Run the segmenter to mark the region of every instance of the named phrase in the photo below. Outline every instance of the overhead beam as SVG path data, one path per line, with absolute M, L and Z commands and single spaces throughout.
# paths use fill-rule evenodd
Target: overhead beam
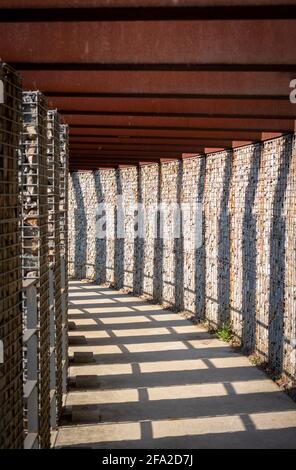
M 79 145 L 71 146 L 70 150 L 72 153 L 76 151 L 81 151 L 85 152 L 89 151 L 94 153 L 98 155 L 107 153 L 111 154 L 124 155 L 137 155 L 154 154 L 158 155 L 166 153 L 175 156 L 183 153 L 187 153 L 198 152 L 203 151 L 204 146 L 187 146 L 178 148 L 164 147 L 155 147 L 157 148 L 134 146 L 129 147 L 113 146 L 108 146 L 104 147 L 100 150 L 95 147 L 92 147 L 87 144 L 83 146 Z M 227 146 L 223 146 L 223 147 L 231 148 L 231 144 Z M 217 144 L 213 145 L 217 147 L 222 147 Z M 205 146 L 211 146 L 210 143 Z
M 82 144 L 86 143 L 98 146 L 113 145 L 119 145 L 123 146 L 138 145 L 144 146 L 148 145 L 177 147 L 202 145 L 206 142 L 231 142 L 235 137 L 224 138 L 218 137 L 217 136 L 204 138 L 200 137 L 194 139 L 186 138 L 179 139 L 173 138 L 158 138 L 144 137 L 139 138 L 126 136 L 127 137 L 108 136 L 110 137 L 90 136 L 72 136 L 70 138 L 70 144 Z M 239 139 L 234 139 L 237 140 L 253 141 L 260 140 L 261 134 L 257 134 L 258 138 L 248 139 L 246 137 Z
M 2 23 L 0 31 L 0 57 L 11 62 L 47 63 L 108 64 L 161 64 L 232 65 L 261 65 L 289 65 L 295 63 L 296 23 L 294 19 L 274 20 L 218 20 L 213 21 L 209 20 L 167 21 L 82 22 L 35 22 L 18 22 Z
M 117 143 L 111 142 L 107 143 L 85 142 L 70 142 L 70 148 L 73 149 L 81 148 L 82 149 L 86 148 L 95 149 L 102 152 L 105 150 L 128 150 L 135 151 L 133 150 L 170 151 L 182 151 L 187 152 L 194 151 L 204 146 L 210 146 L 212 145 L 220 147 L 230 147 L 237 146 L 232 143 L 234 142 L 237 144 L 238 141 L 228 140 L 202 140 L 192 145 L 185 143 L 181 145 L 175 144 L 173 145 L 149 143 L 144 144 L 134 143 Z M 240 141 L 243 142 L 239 145 L 246 145 L 252 143 L 252 141 Z
M 126 155 L 130 152 L 130 155 L 136 154 L 140 154 L 144 152 L 151 154 L 156 153 L 158 154 L 162 152 L 172 154 L 178 154 L 184 152 L 197 152 L 204 148 L 200 146 L 187 146 L 178 148 L 166 147 L 160 147 L 140 146 L 126 146 L 112 145 L 103 147 L 99 150 L 96 146 L 86 145 L 72 145 L 70 148 L 71 152 L 79 150 L 85 151 L 89 150 L 97 153 L 98 154 L 102 153 L 111 152 L 112 154 L 116 153 L 119 155 L 123 154 Z
M 154 20 L 154 21 L 167 20 L 189 20 L 194 18 L 203 19 L 215 19 L 219 18 L 230 19 L 237 19 L 244 18 L 251 19 L 266 18 L 266 8 L 268 8 L 268 18 L 289 18 L 295 14 L 295 5 L 286 3 L 274 4 L 271 2 L 267 5 L 253 3 L 252 5 L 232 2 L 232 4 L 225 2 L 219 5 L 205 4 L 193 4 L 189 1 L 186 5 L 179 4 L 171 5 L 164 5 L 160 8 L 160 4 L 148 4 L 141 8 L 137 5 L 119 2 L 115 5 L 103 5 L 105 7 L 93 5 L 90 8 L 81 2 L 76 2 L 75 8 L 69 8 L 69 4 L 55 8 L 50 3 L 48 8 L 35 6 L 28 9 L 26 5 L 17 9 L 7 5 L 3 13 L 3 17 L 2 21 L 45 21 L 49 22 L 58 21 L 127 21 Z
M 157 162 L 159 161 L 161 157 L 149 158 L 139 156 L 136 158 L 119 157 L 117 156 L 111 159 L 111 158 L 107 156 L 103 157 L 91 156 L 81 154 L 77 154 L 77 157 L 73 156 L 74 157 L 70 159 L 70 165 L 72 166 L 77 163 L 83 162 L 85 164 L 93 164 L 98 163 L 102 164 L 105 163 L 112 164 L 112 162 L 123 163 L 123 162 L 127 162 L 135 164 L 139 161 L 148 162 Z M 169 157 L 172 158 L 178 158 L 176 157 Z
M 155 72 L 159 71 L 166 72 L 214 72 L 222 71 L 235 72 L 296 72 L 296 63 L 282 64 L 278 63 L 274 64 L 271 63 L 267 64 L 219 64 L 177 63 L 129 63 L 123 62 L 117 63 L 105 63 L 69 62 L 65 63 L 61 62 L 36 62 L 32 61 L 28 62 L 17 61 L 11 63 L 15 69 L 25 71 L 56 71 L 60 72 L 69 71 L 73 71 L 77 72 L 82 71 L 88 72 L 114 71 L 118 72 L 127 71 Z
M 219 130 L 201 130 L 165 129 L 150 129 L 116 128 L 104 129 L 89 127 L 70 127 L 70 139 L 85 138 L 89 138 L 89 140 L 106 140 L 111 139 L 115 141 L 131 139 L 132 141 L 146 139 L 152 139 L 156 142 L 160 140 L 166 139 L 168 142 L 172 140 L 177 142 L 188 141 L 192 142 L 207 138 L 216 139 L 256 140 L 260 140 L 262 136 L 262 132 L 243 130 L 239 131 Z
M 202 118 L 190 117 L 138 116 L 119 116 L 115 115 L 109 116 L 102 116 L 83 114 L 78 114 L 64 113 L 64 119 L 70 124 L 71 128 L 80 127 L 78 128 L 91 126 L 97 129 L 150 129 L 154 130 L 158 129 L 167 130 L 210 130 L 214 131 L 223 130 L 231 130 L 235 131 L 248 130 L 259 132 L 265 131 L 288 132 L 294 132 L 296 129 L 296 120 L 292 119 L 259 119 L 255 117 L 251 118 L 235 118 L 203 117 Z
M 294 5 L 294 0 L 178 0 L 178 2 L 175 0 L 1 0 L 1 8 L 26 8 L 30 9 L 37 8 L 41 8 L 45 9 L 50 8 L 79 8 L 83 7 L 88 8 L 111 8 L 122 7 L 126 8 L 131 7 L 175 7 L 173 8 L 198 6 L 203 7 L 212 7 L 227 6 L 231 7 L 247 5 L 248 6 L 273 6 Z
M 156 99 L 144 98 L 139 99 L 131 98 L 64 98 L 62 97 L 48 100 L 52 106 L 58 108 L 62 114 L 83 114 L 107 116 L 109 115 L 126 116 L 175 116 L 182 117 L 187 115 L 193 117 L 213 116 L 228 117 L 232 116 L 239 117 L 273 118 L 282 119 L 296 118 L 296 106 L 290 102 L 288 96 L 282 100 L 256 99 L 208 98 L 185 99 L 183 98 L 154 98 Z
M 153 151 L 142 151 L 136 150 L 138 151 L 123 150 L 119 151 L 115 150 L 105 150 L 101 153 L 92 149 L 70 149 L 70 161 L 72 156 L 79 155 L 87 155 L 93 157 L 103 157 L 101 158 L 108 157 L 108 158 L 115 157 L 126 157 L 132 159 L 140 159 L 145 157 L 154 158 L 159 158 L 168 156 L 173 157 L 179 158 L 185 152 L 180 151 L 176 152 L 156 151 L 152 152 Z M 198 152 L 197 148 L 194 152 Z
M 291 80 L 296 77 L 293 71 L 271 72 L 214 71 L 176 71 L 172 72 L 164 71 L 91 71 L 82 71 L 64 70 L 62 81 L 60 70 L 54 70 L 54 64 L 53 69 L 45 71 L 39 70 L 19 70 L 22 75 L 24 88 L 31 89 L 36 88 L 41 90 L 49 96 L 74 96 L 78 94 L 84 97 L 90 94 L 96 94 L 102 97 L 122 96 L 127 95 L 132 97 L 136 95 L 153 97 L 175 95 L 190 95 L 194 97 L 213 96 L 246 96 L 287 97 L 290 91 L 289 85 Z

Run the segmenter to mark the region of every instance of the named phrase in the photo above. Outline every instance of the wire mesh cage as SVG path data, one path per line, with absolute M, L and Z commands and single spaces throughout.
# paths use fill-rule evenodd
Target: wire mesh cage
M 51 424 L 53 428 L 56 426 L 57 420 L 61 412 L 62 398 L 62 330 L 61 279 L 61 256 L 60 233 L 60 122 L 57 110 L 49 110 L 47 117 L 47 137 L 48 141 L 47 148 L 48 182 L 48 198 L 49 216 L 48 220 L 49 264 L 52 274 L 52 300 L 50 310 L 50 315 L 51 333 L 50 335 L 51 347 Z
M 23 392 L 22 361 L 22 340 L 21 279 L 21 260 L 20 255 L 21 247 L 18 227 L 20 212 L 18 192 L 18 161 L 19 145 L 22 117 L 22 97 L 21 82 L 17 73 L 5 63 L 0 62 L 0 80 L 2 93 L 0 107 L 0 249 L 0 337 L 3 342 L 4 356 L 1 360 L 0 367 L 0 448 L 21 448 L 23 444 Z
M 49 286 L 48 263 L 48 208 L 47 191 L 48 179 L 47 156 L 47 101 L 43 94 L 38 91 L 23 92 L 23 128 L 21 136 L 21 153 L 19 161 L 19 176 L 21 211 L 22 263 L 22 278 L 36 280 L 37 302 L 38 350 L 38 371 L 39 423 L 40 444 L 44 447 L 49 447 L 49 409 L 50 405 L 49 372 L 48 360 L 49 356 Z M 23 290 L 24 329 L 28 327 L 27 291 Z M 27 380 L 26 356 L 25 358 L 24 379 Z M 25 422 L 27 431 L 28 431 L 27 422 Z
M 68 146 L 69 134 L 68 125 L 62 123 L 60 126 L 60 247 L 61 253 L 61 282 L 62 296 L 61 300 L 62 318 L 62 335 L 61 339 L 62 343 L 62 348 L 61 352 L 62 360 L 62 389 L 59 390 L 58 405 L 58 412 L 60 416 L 62 408 L 62 394 L 65 394 L 67 385 L 67 380 L 68 358 L 67 360 L 68 332 L 67 312 L 68 308 L 68 277 L 67 273 L 68 257 L 68 168 L 69 150 Z

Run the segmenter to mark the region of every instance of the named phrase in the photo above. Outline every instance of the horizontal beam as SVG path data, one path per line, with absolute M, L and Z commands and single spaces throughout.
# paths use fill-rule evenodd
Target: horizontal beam
M 203 149 L 203 146 L 182 146 L 178 147 L 160 146 L 144 146 L 136 145 L 132 146 L 112 145 L 101 147 L 94 146 L 90 144 L 85 144 L 83 145 L 79 144 L 75 144 L 70 146 L 70 150 L 71 152 L 79 150 L 84 150 L 82 151 L 90 150 L 95 152 L 99 155 L 101 153 L 112 152 L 120 155 L 123 151 L 125 155 L 129 152 L 132 154 L 136 153 L 149 152 L 150 154 L 164 152 L 177 154 L 175 153 L 192 152 L 197 152 Z M 205 145 L 211 145 L 210 144 Z
M 114 162 L 127 163 L 125 162 L 136 164 L 140 161 L 154 162 L 158 162 L 159 161 L 161 157 L 155 158 L 143 158 L 139 157 L 135 159 L 123 158 L 121 158 L 115 157 L 111 159 L 106 157 L 97 159 L 94 155 L 92 158 L 88 157 L 84 160 L 80 155 L 80 158 L 72 159 L 70 163 L 70 165 L 79 164 L 85 164 L 102 163 L 106 163 L 113 164 Z M 173 159 L 177 158 L 181 158 L 180 156 L 178 157 L 168 157 Z
M 148 162 L 157 162 L 159 161 L 161 157 L 157 157 L 153 158 L 145 157 L 130 158 L 124 157 L 113 157 L 115 158 L 105 157 L 88 156 L 83 154 L 76 157 L 71 158 L 69 163 L 72 167 L 75 164 L 89 164 L 106 163 L 111 164 L 115 162 L 120 163 L 124 163 L 126 162 L 135 164 L 139 161 Z M 177 158 L 175 157 L 170 157 L 173 158 Z
M 99 152 L 103 152 L 106 150 L 129 150 L 134 151 L 139 150 L 148 151 L 164 151 L 175 152 L 179 151 L 184 152 L 199 151 L 202 147 L 207 146 L 214 146 L 226 148 L 230 148 L 242 145 L 247 145 L 252 143 L 252 141 L 245 141 L 223 140 L 202 140 L 192 145 L 185 143 L 181 145 L 152 144 L 126 143 L 114 143 L 110 142 L 108 143 L 84 142 L 71 142 L 70 147 L 71 150 L 78 149 L 93 149 Z
M 244 130 L 239 131 L 225 130 L 189 130 L 177 129 L 173 130 L 169 129 L 140 129 L 126 128 L 110 129 L 84 128 L 70 127 L 70 141 L 74 140 L 78 138 L 86 138 L 90 141 L 104 140 L 111 139 L 115 141 L 130 141 L 134 142 L 137 140 L 140 142 L 147 139 L 152 139 L 156 142 L 160 141 L 164 139 L 168 142 L 172 141 L 179 142 L 188 142 L 193 143 L 202 139 L 212 139 L 216 140 L 221 139 L 247 140 L 258 141 L 281 136 L 284 133 L 269 133 Z M 265 137 L 268 133 L 270 137 Z
M 224 130 L 237 131 L 247 130 L 259 132 L 294 132 L 296 129 L 296 120 L 292 119 L 279 119 L 237 118 L 225 118 L 209 117 L 203 118 L 181 117 L 167 117 L 159 116 L 155 117 L 147 116 L 119 116 L 115 115 L 109 116 L 81 115 L 77 115 L 69 113 L 65 113 L 63 117 L 66 122 L 69 123 L 71 128 L 91 127 L 95 129 L 127 129 L 174 130 L 185 130 L 194 131 L 205 130 L 220 131 Z
M 89 8 L 80 3 L 79 7 L 73 8 L 59 6 L 59 8 L 17 8 L 5 8 L 0 17 L 0 21 L 37 22 L 45 21 L 50 22 L 63 21 L 63 22 L 123 21 L 134 21 L 151 20 L 156 21 L 171 20 L 180 21 L 196 19 L 249 19 L 272 18 L 281 19 L 295 17 L 295 5 L 275 5 L 269 4 L 268 6 L 258 5 L 233 5 L 199 6 L 182 6 L 180 5 L 172 7 L 146 6 L 146 8 L 138 8 L 119 5 L 105 8 L 95 7 Z
M 221 20 L 160 21 L 90 22 L 55 22 L 51 23 L 41 22 L 34 23 L 26 22 L 20 23 L 16 22 L 2 23 L 0 31 L 0 58 L 10 62 L 46 63 L 117 64 L 165 64 L 230 65 L 261 65 L 288 65 L 295 64 L 296 20 L 292 19 L 278 20 Z
M 234 138 L 228 137 L 230 138 L 213 137 L 203 138 L 201 137 L 193 139 L 187 138 L 178 139 L 174 138 L 155 138 L 143 137 L 139 138 L 131 137 L 117 137 L 109 136 L 111 137 L 89 136 L 85 136 L 70 136 L 70 145 L 77 143 L 82 144 L 86 143 L 91 144 L 98 146 L 113 145 L 119 145 L 123 146 L 138 145 L 144 146 L 149 145 L 161 146 L 162 145 L 175 147 L 190 146 L 202 145 L 206 142 L 232 142 Z M 261 140 L 260 138 L 247 139 L 246 137 L 242 139 L 235 139 L 236 140 L 252 141 Z
M 157 151 L 151 152 L 153 151 L 142 151 L 144 150 L 139 151 L 121 150 L 122 151 L 114 150 L 105 150 L 102 152 L 95 151 L 94 149 L 79 149 L 70 149 L 70 159 L 76 155 L 87 155 L 93 157 L 103 158 L 106 157 L 110 158 L 115 157 L 127 157 L 133 159 L 140 159 L 146 157 L 152 158 L 163 157 L 167 157 L 165 156 L 180 158 L 183 152 L 181 151 L 175 152 Z M 199 152 L 196 150 L 197 154 Z
M 121 156 L 131 156 L 131 158 L 134 154 L 137 158 L 140 155 L 155 155 L 157 156 L 167 154 L 165 155 L 177 156 L 183 153 L 196 153 L 203 152 L 205 146 L 197 147 L 199 146 L 193 147 L 173 148 L 161 147 L 153 148 L 133 147 L 131 148 L 127 147 L 121 148 L 118 146 L 112 146 L 106 147 L 101 150 L 97 150 L 95 147 L 91 147 L 87 146 L 79 146 L 71 147 L 70 151 L 72 155 L 74 151 L 75 152 L 83 152 L 87 153 L 88 151 L 99 156 L 100 154 L 104 155 L 105 154 Z M 222 147 L 217 144 L 216 147 Z M 230 146 L 226 147 L 230 149 Z M 210 144 L 206 146 L 211 146 Z
M 280 100 L 260 99 L 204 98 L 187 99 L 183 98 L 143 98 L 139 99 L 131 98 L 65 98 L 61 97 L 57 98 L 51 98 L 49 101 L 51 106 L 59 109 L 62 114 L 69 113 L 75 114 L 118 115 L 150 115 L 155 116 L 160 115 L 184 116 L 188 115 L 193 116 L 226 116 L 251 117 L 255 116 L 269 118 L 296 118 L 296 106 L 289 101 L 289 94 L 284 99 Z
M 33 61 L 27 62 L 18 61 L 10 63 L 15 69 L 25 71 L 56 71 L 60 72 L 71 71 L 79 72 L 83 71 L 87 72 L 110 71 L 118 72 L 127 71 L 144 71 L 155 72 L 159 71 L 166 72 L 192 72 L 196 71 L 211 72 L 225 71 L 232 72 L 296 72 L 296 63 L 283 64 L 279 63 L 259 64 L 213 64 L 202 64 L 192 63 L 188 64 L 182 63 L 131 63 L 123 62 L 117 63 L 69 62 L 37 62 Z
M 126 8 L 131 7 L 175 7 L 173 8 L 198 6 L 201 7 L 216 7 L 227 6 L 231 7 L 238 6 L 273 6 L 294 5 L 294 0 L 178 0 L 178 2 L 175 0 L 1 0 L 1 8 L 25 8 L 30 9 L 37 8 L 41 8 L 45 9 L 50 8 L 79 8 L 83 7 L 88 8 L 111 8 L 122 7 Z
M 72 97 L 76 94 L 85 97 L 88 93 L 96 96 L 107 97 L 127 95 L 132 97 L 150 95 L 149 97 L 155 97 L 173 95 L 188 95 L 193 97 L 214 96 L 244 96 L 287 97 L 290 91 L 289 85 L 291 80 L 295 78 L 295 72 L 253 72 L 231 71 L 185 71 L 163 72 L 155 71 L 75 71 L 67 70 L 63 71 L 63 77 L 61 81 L 61 71 L 57 70 L 25 70 L 19 69 L 23 79 L 23 88 L 28 89 L 40 89 L 49 96 L 55 96 L 59 94 Z

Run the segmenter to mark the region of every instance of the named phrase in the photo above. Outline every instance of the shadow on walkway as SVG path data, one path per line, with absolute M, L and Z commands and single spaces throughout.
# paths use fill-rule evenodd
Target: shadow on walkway
M 67 396 L 62 422 L 57 432 L 56 447 L 126 448 L 296 448 L 296 404 L 285 394 L 261 371 L 251 365 L 246 357 L 208 333 L 203 327 L 192 324 L 179 315 L 120 292 L 93 284 L 74 281 L 70 284 L 70 301 L 69 318 L 72 323 L 69 351 L 70 363 L 70 390 Z

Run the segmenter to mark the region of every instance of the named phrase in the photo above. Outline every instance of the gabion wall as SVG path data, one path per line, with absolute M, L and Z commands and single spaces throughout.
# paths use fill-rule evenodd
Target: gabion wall
M 69 255 L 71 275 L 78 278 L 87 278 L 145 295 L 155 301 L 179 310 L 189 311 L 215 328 L 229 322 L 235 334 L 235 341 L 249 353 L 255 353 L 278 375 L 283 373 L 290 385 L 295 378 L 296 366 L 296 349 L 295 300 L 296 292 L 295 215 L 296 153 L 295 135 L 276 139 L 236 149 L 232 152 L 221 152 L 158 165 L 143 166 L 139 169 L 104 170 L 96 172 L 73 173 L 70 177 L 69 210 Z M 162 238 L 159 217 L 145 225 L 143 238 L 136 236 L 131 243 L 131 231 L 133 224 L 133 215 L 125 213 L 126 238 L 96 239 L 96 208 L 98 202 L 115 203 L 117 194 L 123 194 L 123 207 L 129 201 L 138 200 L 148 212 L 156 203 L 200 203 L 202 220 L 201 244 L 193 249 L 188 247 L 187 230 L 194 222 L 190 214 L 183 215 L 179 221 L 184 236 L 176 239 L 173 234 Z M 164 226 L 167 234 L 171 232 L 172 214 L 169 210 Z M 116 228 L 115 208 L 110 226 Z M 134 230 L 138 230 L 136 213 L 134 215 Z
M 60 200 L 60 172 L 61 168 L 60 155 L 60 125 L 59 116 L 57 110 L 49 110 L 47 113 L 47 135 L 48 139 L 47 152 L 48 178 L 48 208 L 49 212 L 48 235 L 49 250 L 48 263 L 53 273 L 53 294 L 52 305 L 50 305 L 51 329 L 50 335 L 51 345 L 50 351 L 51 371 L 50 390 L 51 394 L 50 399 L 54 401 L 50 403 L 52 408 L 51 415 L 51 421 L 53 426 L 55 426 L 55 420 L 53 408 L 56 406 L 57 418 L 61 413 L 63 389 L 63 370 L 62 347 L 63 340 L 62 335 L 63 323 L 61 291 L 61 254 L 60 231 L 61 227 Z M 48 434 L 43 440 L 42 447 L 48 447 L 50 444 L 50 434 L 44 417 L 45 426 L 48 430 Z M 50 414 L 50 410 L 46 406 L 46 411 Z M 52 372 L 55 367 L 55 374 Z
M 209 322 L 211 326 L 215 327 L 223 323 L 227 320 L 229 307 L 229 277 L 230 255 L 230 214 L 228 209 L 231 181 L 232 176 L 231 171 L 231 166 L 233 162 L 232 154 L 227 152 L 220 153 L 209 155 L 206 160 L 204 207 L 205 215 L 204 219 L 205 227 L 205 305 L 206 318 Z
M 21 210 L 22 269 L 22 279 L 36 279 L 37 299 L 37 320 L 39 327 L 37 334 L 38 356 L 37 360 L 39 373 L 38 390 L 38 400 L 41 442 L 49 444 L 48 436 L 49 432 L 49 359 L 49 290 L 48 263 L 48 204 L 47 187 L 48 183 L 47 150 L 47 102 L 43 94 L 38 91 L 34 92 L 23 92 L 23 126 L 21 138 L 21 156 L 19 160 L 19 186 Z M 24 327 L 27 327 L 27 304 L 26 291 L 23 290 L 23 315 Z
M 61 305 L 62 315 L 61 350 L 59 350 L 62 363 L 62 378 L 58 382 L 59 389 L 58 390 L 57 404 L 58 416 L 60 416 L 62 409 L 62 400 L 63 396 L 66 392 L 67 387 L 68 367 L 68 323 L 67 319 L 68 313 L 68 273 L 67 269 L 68 263 L 68 177 L 69 141 L 69 129 L 67 124 L 61 124 L 60 127 L 60 245 L 61 267 Z
M 204 216 L 204 206 L 205 168 L 205 156 L 198 158 L 191 158 L 183 160 L 183 173 L 182 178 L 184 182 L 181 185 L 181 202 L 193 204 L 195 201 L 199 204 L 202 223 L 200 234 L 200 245 L 195 249 L 191 246 L 186 246 L 186 232 L 183 241 L 183 250 L 180 246 L 180 250 L 184 257 L 183 264 L 187 268 L 182 270 L 182 265 L 180 267 L 179 277 L 181 281 L 179 295 L 182 299 L 183 307 L 186 311 L 194 312 L 201 321 L 204 317 L 205 305 L 205 252 L 204 233 L 205 229 Z M 188 216 L 185 216 L 182 222 L 183 230 L 189 227 L 189 230 L 194 227 L 195 221 L 191 211 Z
M 23 448 L 23 393 L 22 360 L 22 321 L 21 298 L 21 248 L 19 226 L 20 215 L 18 181 L 18 155 L 22 116 L 22 104 L 21 83 L 18 75 L 4 63 L 0 62 L 0 71 L 1 89 L 3 89 L 3 101 L 0 105 L 0 238 L 0 338 L 3 342 L 4 355 L 0 363 L 0 448 Z
M 148 299 L 160 299 L 160 291 L 158 288 L 161 283 L 156 283 L 160 278 L 161 274 L 159 270 L 161 257 L 159 248 L 160 244 L 160 238 L 155 238 L 155 234 L 157 229 L 157 217 L 151 219 L 143 228 L 144 236 L 144 240 L 137 240 L 138 246 L 136 262 L 135 281 L 135 291 L 138 295 L 144 293 Z M 138 199 L 143 205 L 145 210 L 149 212 L 155 208 L 160 200 L 160 191 L 161 169 L 156 165 L 147 165 L 142 167 L 138 175 Z
M 242 341 L 246 351 L 254 351 L 256 336 L 255 332 L 256 320 L 256 280 L 257 250 L 256 241 L 258 226 L 257 200 L 256 196 L 259 186 L 259 173 L 261 153 L 261 145 L 244 147 L 235 151 L 232 166 L 232 172 L 229 199 L 229 211 L 231 215 L 229 230 L 229 250 L 230 254 L 229 277 L 229 295 L 231 320 L 238 344 Z
M 66 390 L 67 367 L 66 337 L 67 333 L 67 269 L 61 270 L 61 258 L 67 268 L 67 252 L 68 131 L 66 126 L 60 127 L 56 110 L 47 113 L 47 102 L 40 92 L 22 92 L 20 78 L 8 65 L 0 61 L 0 246 L 0 448 L 50 447 L 50 412 L 51 396 L 56 395 L 58 400 L 53 413 L 58 417 L 62 407 L 62 395 Z M 54 386 L 51 391 L 50 360 L 52 350 L 55 350 Z M 54 288 L 51 295 L 55 297 L 50 306 L 49 264 L 54 270 Z M 54 344 L 49 334 L 54 312 Z M 60 232 L 63 236 L 60 247 Z M 62 143 L 62 150 L 60 153 L 60 138 Z M 59 172 L 63 175 L 60 181 Z

